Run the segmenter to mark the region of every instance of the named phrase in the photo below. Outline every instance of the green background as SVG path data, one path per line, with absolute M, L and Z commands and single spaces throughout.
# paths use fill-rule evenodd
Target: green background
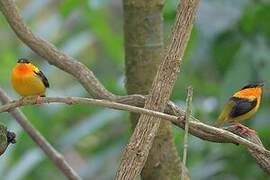
M 180 106 L 184 106 L 187 86 L 192 85 L 194 89 L 193 115 L 203 122 L 210 124 L 214 122 L 226 101 L 235 91 L 251 81 L 265 81 L 264 94 L 261 107 L 256 115 L 244 123 L 257 131 L 266 147 L 270 147 L 269 115 L 270 51 L 270 5 L 267 1 L 237 0 L 202 0 L 200 5 L 192 35 L 184 59 L 171 99 Z M 92 70 L 100 81 L 111 91 L 116 94 L 122 95 L 126 94 L 124 86 L 123 16 L 121 0 L 63 0 L 59 1 L 43 0 L 16 0 L 25 21 L 35 33 L 51 42 L 64 52 L 78 59 Z M 121 156 L 121 152 L 128 140 L 131 133 L 128 113 L 91 106 L 76 105 L 72 106 L 57 104 L 36 106 L 29 106 L 21 108 L 38 130 L 51 142 L 54 147 L 63 153 L 70 164 L 85 179 L 113 179 Z M 267 179 L 267 175 L 258 166 L 243 147 L 230 144 L 217 144 L 204 141 L 190 135 L 187 166 L 189 170 L 191 178 L 195 180 L 218 179 Z M 18 58 L 25 57 L 30 58 L 46 75 L 50 82 L 51 88 L 47 91 L 47 96 L 89 96 L 82 87 L 75 79 L 66 73 L 50 65 L 21 42 L 10 29 L 3 16 L 0 16 L 0 81 L 1 85 L 13 99 L 20 97 L 11 89 L 10 78 L 11 70 Z M 65 179 L 55 166 L 44 155 L 28 136 L 7 113 L 1 113 L 0 120 L 7 125 L 9 129 L 17 133 L 17 145 L 11 145 L 5 155 L 0 157 L 0 178 L 6 180 Z M 163 12 L 164 20 L 165 42 L 167 42 L 171 27 L 174 19 L 177 0 L 167 0 Z M 182 156 L 183 129 L 174 128 L 174 136 L 179 154 Z

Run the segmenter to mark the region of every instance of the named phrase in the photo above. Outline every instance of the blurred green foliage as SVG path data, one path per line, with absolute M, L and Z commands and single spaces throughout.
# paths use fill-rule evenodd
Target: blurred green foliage
M 193 31 L 179 76 L 172 95 L 173 101 L 183 106 L 186 94 L 186 87 L 191 84 L 194 89 L 193 114 L 202 121 L 210 124 L 215 120 L 224 104 L 233 92 L 251 81 L 264 81 L 266 85 L 262 106 L 256 116 L 245 123 L 257 131 L 266 147 L 270 148 L 270 134 L 268 122 L 269 112 L 270 43 L 269 39 L 270 35 L 270 4 L 263 1 L 203 0 L 201 4 Z M 121 95 L 125 94 L 124 83 L 124 60 L 122 23 L 123 17 L 121 0 L 81 0 L 77 1 L 69 0 L 56 1 L 46 0 L 16 0 L 25 20 L 34 32 L 51 42 L 68 54 L 79 59 L 90 68 L 108 89 L 113 92 Z M 78 105 L 72 106 L 51 104 L 47 105 L 22 107 L 23 111 L 31 121 L 54 146 L 63 153 L 72 166 L 86 179 L 113 179 L 122 150 L 131 133 L 128 113 L 95 107 Z M 192 179 L 267 179 L 267 175 L 263 172 L 251 158 L 243 147 L 230 144 L 216 144 L 204 141 L 194 137 L 189 138 L 188 166 Z M 2 43 L 0 45 L 0 83 L 12 98 L 18 98 L 17 94 L 13 91 L 10 85 L 10 72 L 19 57 L 28 57 L 44 71 L 51 83 L 51 87 L 48 92 L 48 96 L 88 96 L 84 89 L 71 76 L 48 64 L 19 41 L 6 23 L 5 19 L 1 15 L 0 20 L 0 35 Z M 18 136 L 16 145 L 11 145 L 5 155 L 0 157 L 0 177 L 5 180 L 64 179 L 62 175 L 35 145 L 25 132 L 5 113 L 0 116 L 3 123 L 7 124 L 9 129 L 16 132 Z M 177 0 L 167 0 L 164 10 L 164 30 L 167 38 L 174 19 Z M 174 127 L 175 140 L 180 156 L 182 153 L 183 131 Z

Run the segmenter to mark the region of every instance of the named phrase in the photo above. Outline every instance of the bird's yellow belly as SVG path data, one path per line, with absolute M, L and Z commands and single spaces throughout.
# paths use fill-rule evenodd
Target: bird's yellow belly
M 12 83 L 13 87 L 16 91 L 18 93 L 22 96 L 34 96 L 39 95 L 41 96 L 45 94 L 45 91 L 46 89 L 42 82 L 38 77 L 32 75 L 30 76 L 13 76 L 12 79 Z

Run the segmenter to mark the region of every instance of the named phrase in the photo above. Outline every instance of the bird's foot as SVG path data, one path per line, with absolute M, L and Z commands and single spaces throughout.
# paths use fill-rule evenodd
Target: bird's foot
M 19 100 L 19 105 L 23 105 L 25 97 L 21 97 Z
M 237 131 L 240 135 L 249 136 L 247 135 L 252 135 L 256 134 L 256 131 L 245 126 L 239 123 L 236 123 L 234 127 L 234 131 Z
M 35 103 L 39 105 L 40 103 L 41 105 L 41 96 L 39 94 L 36 98 Z

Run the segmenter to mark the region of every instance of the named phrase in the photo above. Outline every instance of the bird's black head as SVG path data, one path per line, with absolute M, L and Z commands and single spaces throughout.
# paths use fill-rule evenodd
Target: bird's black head
M 16 62 L 18 63 L 27 64 L 31 62 L 27 59 L 25 58 L 21 58 Z
M 242 88 L 241 90 L 250 88 L 263 87 L 264 85 L 264 83 L 251 83 L 247 85 Z

